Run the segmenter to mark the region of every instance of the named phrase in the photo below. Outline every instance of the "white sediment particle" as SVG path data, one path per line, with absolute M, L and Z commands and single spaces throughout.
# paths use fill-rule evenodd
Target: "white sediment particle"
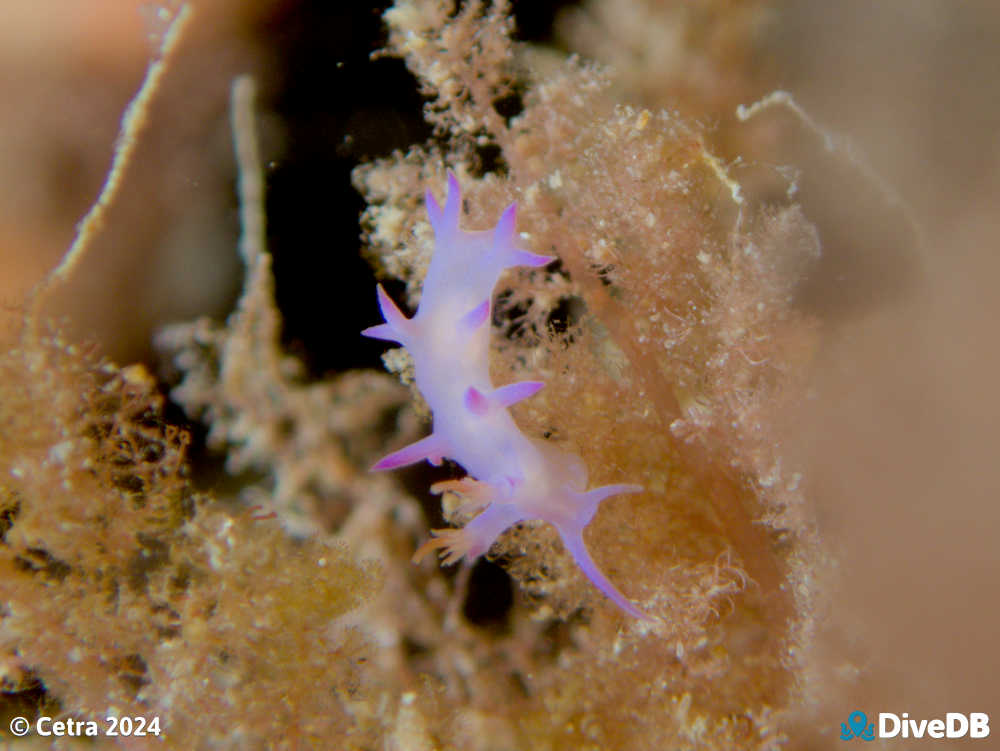
M 51 447 L 49 451 L 49 461 L 59 464 L 65 464 L 72 451 L 73 443 L 70 439 L 59 443 Z

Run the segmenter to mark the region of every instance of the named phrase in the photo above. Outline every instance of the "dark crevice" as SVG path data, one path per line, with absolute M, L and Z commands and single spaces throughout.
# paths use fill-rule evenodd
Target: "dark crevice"
M 513 584 L 510 577 L 505 570 L 498 565 L 484 558 L 480 558 L 473 565 L 469 579 L 466 597 L 463 606 L 463 614 L 470 623 L 485 628 L 502 628 L 506 627 L 510 611 L 513 605 Z
M 276 301 L 282 317 L 282 343 L 288 351 L 303 360 L 311 377 L 353 368 L 382 368 L 380 357 L 386 344 L 360 336 L 362 328 L 379 323 L 373 268 L 361 257 L 359 217 L 365 203 L 351 185 L 351 171 L 359 164 L 429 140 L 432 131 L 423 120 L 423 103 L 418 84 L 400 59 L 369 57 L 386 42 L 380 14 L 388 4 L 336 4 L 310 0 L 286 5 L 266 20 L 266 37 L 280 40 L 273 56 L 285 64 L 261 107 L 273 110 L 285 128 L 278 153 L 264 156 L 269 168 L 267 179 L 268 246 L 273 256 Z

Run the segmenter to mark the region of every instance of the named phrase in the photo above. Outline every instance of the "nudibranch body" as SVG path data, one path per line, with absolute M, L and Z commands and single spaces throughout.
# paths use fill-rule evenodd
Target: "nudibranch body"
M 641 492 L 639 485 L 615 484 L 586 491 L 587 471 L 579 457 L 522 434 L 507 407 L 536 393 L 544 384 L 530 380 L 494 388 L 489 375 L 489 340 L 493 289 L 502 271 L 515 266 L 543 266 L 556 259 L 519 248 L 516 243 L 516 203 L 505 209 L 493 231 L 467 232 L 459 227 L 462 202 L 457 178 L 449 172 L 447 198 L 443 209 L 428 190 L 425 203 L 435 239 L 435 247 L 416 314 L 408 319 L 379 285 L 377 293 L 385 323 L 363 330 L 365 336 L 401 343 L 413 357 L 416 384 L 434 414 L 431 435 L 382 459 L 372 469 L 385 471 L 427 459 L 437 465 L 445 456 L 463 466 L 468 477 L 435 485 L 433 491 L 454 490 L 483 511 L 461 529 L 433 530 L 435 536 L 416 551 L 415 560 L 438 547 L 446 564 L 483 555 L 503 531 L 519 521 L 539 518 L 554 525 L 575 561 L 597 588 L 633 617 L 646 618 L 597 568 L 583 542 L 583 531 L 604 499 L 616 494 Z

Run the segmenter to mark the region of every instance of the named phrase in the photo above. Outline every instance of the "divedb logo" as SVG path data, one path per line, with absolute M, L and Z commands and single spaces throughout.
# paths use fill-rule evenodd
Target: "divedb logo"
M 920 719 L 911 719 L 906 711 L 899 715 L 889 712 L 879 712 L 876 733 L 876 723 L 869 723 L 866 714 L 858 709 L 850 714 L 846 723 L 841 723 L 841 740 L 851 740 L 857 738 L 869 742 L 877 738 L 908 738 L 921 739 L 964 738 L 981 739 L 989 736 L 990 732 L 988 714 L 979 712 L 965 713 L 947 712 L 944 718 Z

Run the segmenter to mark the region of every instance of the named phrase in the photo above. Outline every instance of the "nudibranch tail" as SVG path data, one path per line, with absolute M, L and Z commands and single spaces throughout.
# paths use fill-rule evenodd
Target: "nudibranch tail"
M 567 528 L 557 527 L 564 544 L 578 566 L 599 590 L 623 610 L 634 617 L 644 620 L 653 620 L 652 617 L 631 603 L 602 572 L 590 556 L 583 540 L 582 528 Z
M 636 484 L 614 484 L 610 485 L 602 486 L 578 494 L 584 506 L 596 510 L 597 506 L 605 499 L 616 495 L 640 493 L 644 491 L 644 487 Z

